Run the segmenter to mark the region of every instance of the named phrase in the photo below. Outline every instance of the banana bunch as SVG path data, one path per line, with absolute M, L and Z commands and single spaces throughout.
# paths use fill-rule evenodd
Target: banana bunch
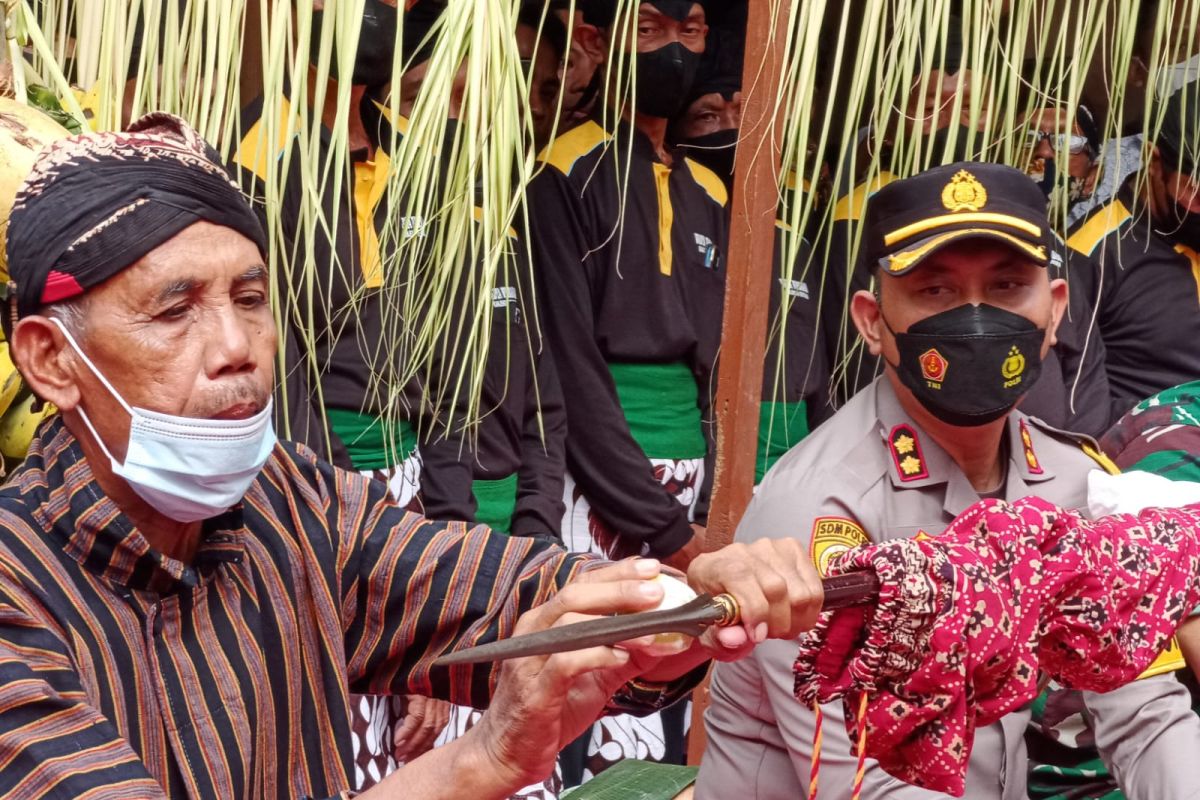
M 41 111 L 11 99 L 0 97 L 0 284 L 7 284 L 9 278 L 6 249 L 8 220 L 18 189 L 30 171 L 38 154 L 45 145 L 69 135 L 68 131 Z M 35 399 L 25 386 L 10 356 L 9 345 L 0 332 L 0 450 L 7 464 L 19 463 L 24 457 L 38 424 L 55 411 L 46 405 L 34 412 Z M 0 313 L 10 313 L 6 307 Z

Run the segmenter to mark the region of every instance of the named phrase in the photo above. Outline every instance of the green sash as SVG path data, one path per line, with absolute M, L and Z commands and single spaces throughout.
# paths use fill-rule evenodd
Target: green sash
M 609 363 L 608 367 L 614 381 L 619 401 L 633 437 L 648 458 L 664 458 L 679 459 L 702 458 L 707 454 L 707 444 L 703 434 L 697 384 L 690 368 L 681 362 L 665 364 Z
M 486 525 L 499 532 L 510 533 L 517 495 L 518 474 L 514 473 L 507 477 L 495 480 L 475 480 L 472 484 L 472 490 L 477 504 L 476 519 L 477 523 Z
M 799 402 L 761 402 L 760 407 L 760 414 L 755 475 L 755 484 L 760 483 L 767 472 L 784 453 L 808 435 L 810 431 L 806 411 L 806 404 L 803 400 Z
M 384 421 L 376 416 L 339 408 L 328 408 L 326 412 L 331 429 L 345 445 L 352 463 L 359 470 L 386 469 L 401 463 L 412 454 L 417 440 L 411 425 L 407 420 L 398 420 L 390 431 L 385 431 Z

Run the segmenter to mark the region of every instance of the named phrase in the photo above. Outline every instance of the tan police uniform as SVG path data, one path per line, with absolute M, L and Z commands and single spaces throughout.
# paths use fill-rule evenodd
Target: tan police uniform
M 934 536 L 980 497 L 951 457 L 905 413 L 886 375 L 857 395 L 832 418 L 782 458 L 764 480 L 739 527 L 736 540 L 746 542 L 765 537 L 797 537 L 805 541 L 818 568 L 835 552 L 868 542 L 913 536 Z M 768 641 L 741 662 L 716 665 L 712 682 L 712 704 L 706 715 L 708 739 L 696 791 L 696 800 L 795 800 L 806 797 L 814 732 L 814 713 L 794 698 L 792 665 L 797 651 L 795 642 Z M 1084 693 L 1099 748 L 1131 800 L 1173 800 L 1200 797 L 1200 720 L 1191 711 L 1187 692 L 1171 673 L 1142 679 L 1106 695 Z M 992 495 L 1012 501 L 1033 494 L 1065 507 L 1086 508 L 1086 473 L 1098 465 L 1084 450 L 1091 440 L 1059 432 L 1015 411 L 1009 415 L 1004 441 L 1006 473 L 1002 489 Z M 1031 714 L 1024 708 L 977 732 L 965 784 L 969 800 L 1024 800 L 1027 763 L 1023 736 Z M 825 705 L 819 782 L 821 798 L 848 798 L 857 766 L 845 728 L 841 703 Z M 868 761 L 862 799 L 923 800 L 945 796 L 910 786 L 886 775 L 874 761 Z

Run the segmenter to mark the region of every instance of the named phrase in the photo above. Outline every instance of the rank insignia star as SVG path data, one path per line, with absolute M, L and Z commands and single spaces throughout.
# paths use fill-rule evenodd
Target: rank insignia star
M 1041 474 L 1043 470 L 1037 457 L 1033 447 L 1032 439 L 1025 420 L 1023 418 L 1020 422 L 1020 436 L 1027 465 L 1031 474 Z
M 892 428 L 886 440 L 896 469 L 896 477 L 903 482 L 920 480 L 928 477 L 919 438 L 915 429 L 908 424 L 901 424 Z

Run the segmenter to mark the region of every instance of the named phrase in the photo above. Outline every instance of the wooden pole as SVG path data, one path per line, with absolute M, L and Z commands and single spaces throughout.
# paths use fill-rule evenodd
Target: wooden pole
M 749 0 L 743 83 L 743 105 L 736 161 L 718 385 L 716 398 L 717 456 L 705 547 L 710 551 L 728 545 L 753 492 L 770 283 L 772 278 L 780 163 L 776 102 L 782 71 L 791 0 Z M 690 764 L 698 764 L 705 745 L 703 713 L 709 702 L 708 681 L 695 691 L 688 757 Z

